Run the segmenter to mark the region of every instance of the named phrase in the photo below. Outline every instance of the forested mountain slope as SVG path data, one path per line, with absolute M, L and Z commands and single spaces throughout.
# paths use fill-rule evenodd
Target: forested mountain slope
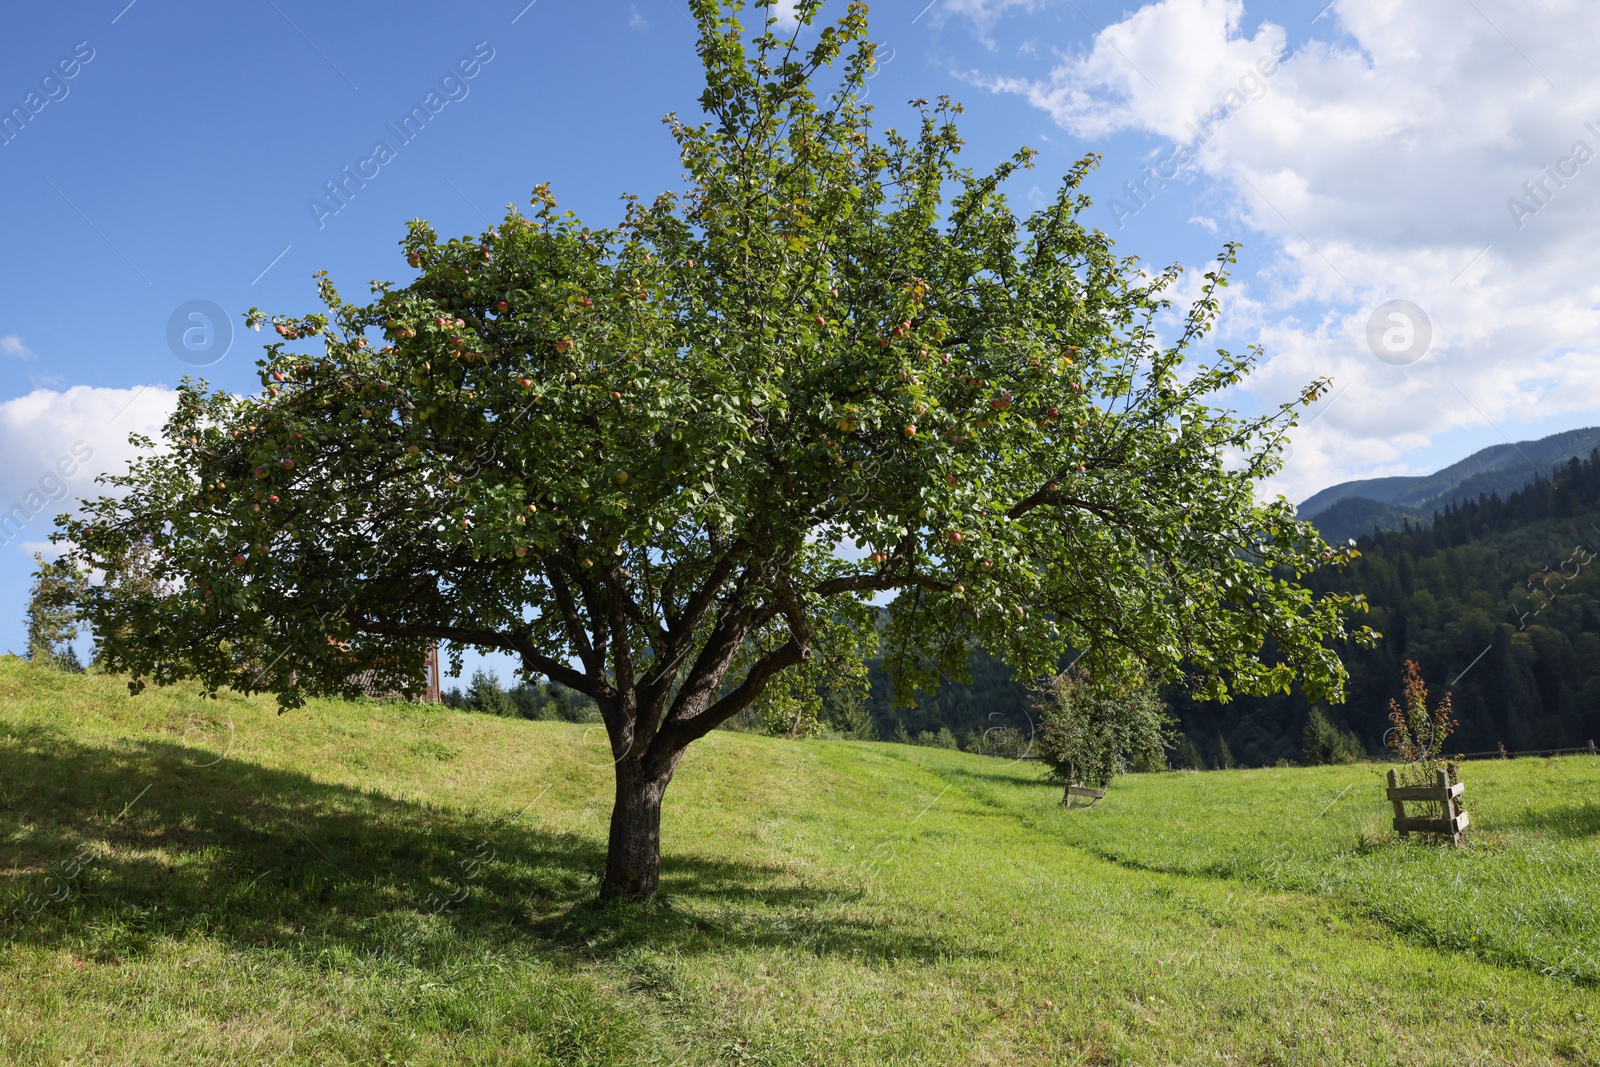
M 1389 698 L 1398 696 L 1402 661 L 1416 659 L 1437 696 L 1449 688 L 1460 727 L 1448 747 L 1453 751 L 1490 751 L 1501 743 L 1514 750 L 1577 746 L 1600 738 L 1600 618 L 1595 553 L 1600 550 L 1600 452 L 1555 468 L 1553 481 L 1541 478 L 1503 499 L 1493 494 L 1446 507 L 1427 524 L 1358 539 L 1362 556 L 1343 572 L 1322 572 L 1309 579 L 1316 590 L 1363 593 L 1371 606 L 1368 623 L 1384 635 L 1375 649 L 1340 649 L 1351 674 L 1349 701 L 1329 714 L 1350 726 L 1374 753 L 1381 749 Z M 1240 699 L 1228 705 L 1194 704 L 1176 699 L 1186 732 L 1211 759 L 1223 737 L 1241 763 L 1268 763 L 1295 756 L 1309 706 L 1298 692 L 1283 697 Z
M 1505 497 L 1532 480 L 1550 476 L 1553 470 L 1600 447 L 1600 428 L 1583 428 L 1559 433 L 1537 440 L 1493 445 L 1429 475 L 1385 477 L 1344 482 L 1321 491 L 1299 504 L 1299 515 L 1315 523 L 1327 539 L 1334 542 L 1371 533 L 1373 529 L 1400 529 L 1407 518 L 1415 522 L 1429 522 L 1433 512 L 1453 503 L 1495 493 Z

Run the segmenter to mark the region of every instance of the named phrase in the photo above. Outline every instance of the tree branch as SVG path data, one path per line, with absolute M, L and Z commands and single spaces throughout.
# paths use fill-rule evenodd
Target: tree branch
M 760 697 L 771 677 L 786 668 L 809 660 L 812 655 L 811 649 L 792 639 L 756 663 L 738 686 L 703 710 L 691 716 L 664 725 L 657 738 L 666 755 L 681 749 L 709 732 Z
M 346 614 L 347 618 L 356 629 L 376 636 L 428 638 L 501 649 L 516 653 L 522 658 L 524 666 L 568 687 L 600 700 L 615 697 L 609 685 L 603 685 L 597 690 L 587 675 L 580 673 L 561 661 L 542 654 L 522 635 L 441 625 L 386 623 L 361 616 Z

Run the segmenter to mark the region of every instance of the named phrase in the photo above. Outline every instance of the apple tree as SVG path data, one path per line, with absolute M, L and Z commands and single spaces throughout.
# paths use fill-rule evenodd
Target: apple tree
M 820 0 L 798 3 L 799 29 L 780 35 L 769 3 L 755 6 L 762 32 L 742 29 L 739 3 L 695 0 L 706 85 L 695 120 L 668 116 L 687 181 L 649 201 L 626 196 L 615 227 L 586 227 L 539 185 L 530 206 L 478 236 L 446 240 L 415 220 L 401 244 L 414 276 L 351 302 L 319 274 L 320 311 L 248 319 L 271 328 L 258 394 L 241 397 L 187 381 L 161 439 L 62 533 L 77 567 L 109 576 L 83 597 L 103 662 L 141 685 L 197 678 L 205 687 L 274 692 L 287 710 L 311 694 L 347 691 L 358 673 L 396 690 L 416 691 L 432 643 L 499 651 L 597 701 L 615 758 L 615 797 L 602 897 L 650 897 L 658 886 L 661 799 L 689 745 L 759 699 L 803 715 L 793 678 L 830 676 L 879 636 L 902 694 L 963 674 L 969 649 L 981 644 L 1028 678 L 1054 672 L 1068 649 L 1082 653 L 1085 670 L 1152 672 L 1210 697 L 1281 690 L 1298 678 L 1312 694 L 1338 698 L 1345 675 L 1329 645 L 1345 639 L 1350 600 L 1313 596 L 1296 579 L 1337 558 L 1286 501 L 1258 502 L 1256 484 L 1278 468 L 1281 437 L 1326 381 L 1266 415 L 1242 417 L 1216 401 L 1260 356 L 1192 355 L 1213 324 L 1231 247 L 1184 311 L 1166 299 L 1180 271 L 1146 272 L 1083 222 L 1085 161 L 1066 175 L 1053 201 L 1023 218 L 1008 205 L 1006 180 L 1034 163 L 1026 149 L 988 173 L 960 167 L 956 103 L 912 101 L 913 129 L 877 131 L 862 90 L 875 62 L 862 3 L 815 31 Z M 154 580 L 128 585 L 116 577 L 137 550 L 148 554 Z

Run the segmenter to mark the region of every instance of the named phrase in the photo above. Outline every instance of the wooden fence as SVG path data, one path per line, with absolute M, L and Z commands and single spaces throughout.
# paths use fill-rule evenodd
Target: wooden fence
M 1452 843 L 1458 846 L 1462 843 L 1462 836 L 1469 824 L 1469 815 L 1461 807 L 1460 800 L 1464 787 L 1460 782 L 1451 784 L 1447 770 L 1437 769 L 1435 786 L 1399 786 L 1397 772 L 1391 768 L 1388 773 L 1387 797 L 1393 803 L 1394 813 L 1393 828 L 1404 839 L 1411 832 L 1440 834 L 1451 839 Z M 1440 804 L 1442 817 L 1407 817 L 1404 806 L 1407 801 Z

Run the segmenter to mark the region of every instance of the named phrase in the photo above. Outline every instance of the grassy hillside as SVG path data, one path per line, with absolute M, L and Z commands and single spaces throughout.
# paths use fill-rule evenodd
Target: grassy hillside
M 344 1064 L 1497 1064 L 1600 1063 L 1599 764 L 1589 758 L 1471 765 L 1467 790 L 1478 834 L 1461 853 L 1393 842 L 1372 767 L 1128 778 L 1096 809 L 1064 811 L 1036 767 L 943 750 L 840 742 L 803 744 L 718 732 L 690 752 L 667 798 L 662 903 L 602 912 L 591 901 L 609 807 L 609 756 L 593 728 L 393 705 L 320 703 L 280 718 L 269 702 L 162 690 L 131 700 L 116 679 L 57 675 L 5 657 L 0 677 L 0 1063 Z

